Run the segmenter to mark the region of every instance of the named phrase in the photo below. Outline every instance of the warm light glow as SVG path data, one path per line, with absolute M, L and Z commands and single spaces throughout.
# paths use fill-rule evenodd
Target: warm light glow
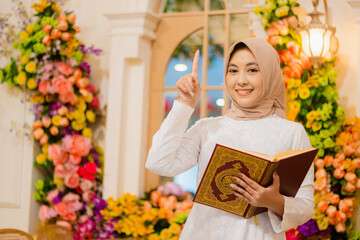
M 312 28 L 308 29 L 305 29 L 301 31 L 300 30 L 300 34 L 302 39 L 302 46 L 305 53 L 307 55 L 311 57 L 325 57 L 328 53 L 330 49 L 331 38 L 332 36 L 332 31 L 323 29 L 319 28 Z
M 180 72 L 185 71 L 189 68 L 184 64 L 176 64 L 174 67 L 175 70 L 178 71 L 182 71 Z
M 225 101 L 223 100 L 225 99 L 220 98 L 216 100 L 216 105 L 222 107 L 220 106 L 224 106 Z

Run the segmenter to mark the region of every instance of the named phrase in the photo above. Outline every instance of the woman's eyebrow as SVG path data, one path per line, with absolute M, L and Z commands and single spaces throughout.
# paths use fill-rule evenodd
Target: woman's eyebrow
M 258 66 L 259 65 L 255 62 L 250 62 L 245 65 L 247 66 L 254 65 Z
M 237 65 L 233 63 L 229 63 L 228 67 L 239 67 Z

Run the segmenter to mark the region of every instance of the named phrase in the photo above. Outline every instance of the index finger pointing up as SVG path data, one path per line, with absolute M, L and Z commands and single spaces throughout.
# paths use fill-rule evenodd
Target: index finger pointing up
M 192 74 L 194 77 L 198 77 L 198 73 L 199 59 L 199 50 L 197 50 L 194 56 L 192 70 Z

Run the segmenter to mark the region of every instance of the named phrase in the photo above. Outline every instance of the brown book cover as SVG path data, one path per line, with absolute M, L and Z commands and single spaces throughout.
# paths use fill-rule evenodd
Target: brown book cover
M 224 145 L 216 144 L 214 150 L 196 193 L 194 198 L 194 202 L 200 203 L 248 218 L 268 210 L 265 208 L 253 207 L 244 200 L 238 198 L 232 194 L 232 189 L 229 185 L 234 182 L 232 176 L 238 176 L 240 171 L 261 185 L 267 187 L 272 183 L 272 174 L 276 170 L 280 177 L 280 193 L 286 196 L 294 197 L 301 185 L 316 155 L 318 149 L 313 148 L 291 151 L 281 152 L 275 155 L 274 159 L 264 154 L 243 150 L 235 149 Z

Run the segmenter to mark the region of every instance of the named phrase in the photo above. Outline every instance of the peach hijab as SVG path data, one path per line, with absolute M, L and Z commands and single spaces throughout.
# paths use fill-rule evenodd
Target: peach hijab
M 263 83 L 263 91 L 261 99 L 254 105 L 250 107 L 243 107 L 238 104 L 232 99 L 231 108 L 226 112 L 226 116 L 236 120 L 252 120 L 266 117 L 274 113 L 282 118 L 287 118 L 284 110 L 286 101 L 285 96 L 285 87 L 280 66 L 279 56 L 273 47 L 264 40 L 257 38 L 246 38 L 246 39 L 239 41 L 232 45 L 225 60 L 225 68 L 224 72 L 225 78 L 225 85 L 226 83 L 226 79 L 227 71 L 231 56 L 236 46 L 241 43 L 245 44 L 254 56 L 259 66 L 261 76 Z M 229 91 L 228 86 L 226 85 L 228 93 Z

